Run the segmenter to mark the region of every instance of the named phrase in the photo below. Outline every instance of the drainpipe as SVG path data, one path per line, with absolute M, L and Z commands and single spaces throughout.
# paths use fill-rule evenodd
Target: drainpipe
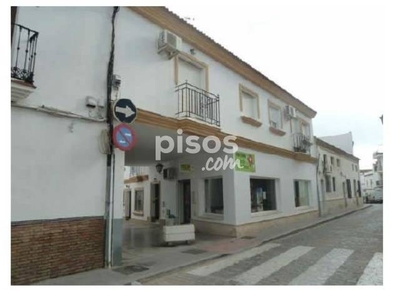
M 109 128 L 110 148 L 110 152 L 107 156 L 107 164 L 106 187 L 106 207 L 105 211 L 106 217 L 106 227 L 105 250 L 105 263 L 106 267 L 112 267 L 112 261 L 113 223 L 114 215 L 114 186 L 115 160 L 114 147 L 112 143 L 113 122 L 112 101 L 112 79 L 114 71 L 114 50 L 115 28 L 115 19 L 116 15 L 119 10 L 119 7 L 114 7 L 111 21 L 112 27 L 111 44 L 111 48 L 107 72 L 107 123 Z
M 316 165 L 317 163 L 316 170 L 316 179 L 317 195 L 318 207 L 319 213 L 319 217 L 323 216 L 322 215 L 322 208 L 320 196 L 319 189 L 319 180 L 318 176 L 320 160 L 320 153 L 318 153 L 318 149 L 317 148 L 318 159 Z

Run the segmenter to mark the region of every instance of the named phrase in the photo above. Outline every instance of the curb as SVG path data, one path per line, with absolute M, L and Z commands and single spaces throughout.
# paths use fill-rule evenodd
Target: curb
M 334 220 L 365 209 L 370 207 L 373 205 L 369 204 L 368 205 L 364 205 L 363 207 L 352 210 L 326 219 L 315 222 L 314 224 L 310 224 L 303 227 L 298 228 L 282 234 L 280 234 L 274 237 L 263 240 L 260 244 L 261 245 L 272 241 L 275 240 L 292 235 L 304 230 L 315 227 Z
M 338 215 L 333 216 L 329 218 L 315 222 L 314 224 L 310 224 L 300 228 L 297 228 L 288 232 L 280 234 L 274 237 L 263 240 L 261 240 L 259 244 L 254 247 L 258 247 L 269 242 L 294 234 L 307 229 L 312 228 L 317 226 L 328 222 L 368 208 L 372 206 L 372 204 L 367 204 L 362 207 L 349 211 L 348 211 Z M 137 280 L 132 282 L 125 283 L 124 285 L 142 285 L 142 282 L 154 279 L 154 278 L 165 275 L 168 273 L 175 272 L 187 267 L 202 263 L 208 261 L 228 256 L 239 253 L 244 251 L 239 251 L 235 253 L 226 254 L 222 254 L 216 255 L 212 257 L 203 259 L 198 261 L 177 267 L 170 270 L 162 271 L 156 274 L 143 278 Z
M 203 263 L 211 260 L 218 259 L 232 254 L 217 254 L 213 256 L 208 258 L 205 258 L 195 262 L 190 262 L 184 265 L 179 266 L 171 269 L 169 270 L 162 271 L 152 275 L 146 276 L 148 277 L 141 278 L 135 281 L 126 283 L 122 285 L 142 285 L 142 282 L 145 281 L 151 280 L 160 276 L 162 276 L 172 272 L 175 272 L 190 266 L 194 266 L 197 264 Z

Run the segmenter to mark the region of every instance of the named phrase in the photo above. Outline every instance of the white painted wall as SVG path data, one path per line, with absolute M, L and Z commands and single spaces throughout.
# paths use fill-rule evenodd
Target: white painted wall
M 236 214 L 236 224 L 241 224 L 260 221 L 287 215 L 291 215 L 309 210 L 318 210 L 315 177 L 316 179 L 316 166 L 310 163 L 300 162 L 274 155 L 262 153 L 246 149 L 239 150 L 250 154 L 255 154 L 256 171 L 253 173 L 235 171 L 234 178 Z M 251 213 L 250 194 L 250 177 L 278 179 L 278 183 L 276 187 L 277 201 L 277 212 L 270 211 L 254 213 Z M 294 184 L 294 180 L 305 180 L 310 181 L 310 201 L 308 207 L 295 207 Z
M 319 183 L 321 182 L 321 178 L 324 182 L 324 186 L 320 186 L 320 193 L 324 192 L 326 202 L 327 201 L 332 200 L 343 199 L 344 197 L 342 185 L 347 179 L 351 179 L 351 184 L 352 198 L 354 198 L 354 180 L 356 180 L 357 184 L 356 192 L 358 189 L 358 182 L 360 179 L 359 165 L 358 161 L 349 158 L 343 155 L 318 145 L 318 153 L 320 154 L 319 169 Z M 326 178 L 323 173 L 323 155 L 326 154 L 327 160 L 330 165 L 331 157 L 334 157 L 334 162 L 332 173 L 329 173 L 332 190 L 331 192 L 326 192 Z M 333 191 L 332 177 L 335 177 L 336 183 L 336 191 Z M 337 158 L 341 159 L 340 160 L 340 167 L 337 166 Z M 347 187 L 345 197 L 347 198 Z
M 51 116 L 38 112 L 12 107 L 11 112 L 11 135 L 12 167 L 11 171 L 12 221 L 89 216 L 102 216 L 105 212 L 106 173 L 106 155 L 100 153 L 99 138 L 101 130 L 106 129 L 106 124 Z M 111 9 L 96 7 L 89 8 L 57 7 L 19 7 L 16 19 L 17 23 L 39 32 L 34 83 L 37 88 L 27 99 L 18 103 L 33 106 L 46 106 L 69 111 L 88 117 L 98 117 L 85 106 L 86 97 L 90 96 L 104 102 L 106 98 L 106 74 L 110 45 L 110 23 Z M 116 216 L 122 215 L 122 207 L 114 212 Z
M 332 136 L 318 137 L 322 140 L 350 154 L 353 154 L 353 141 L 352 134 L 350 131 L 349 133 L 338 135 Z
M 174 72 L 174 60 L 169 60 L 163 55 L 157 54 L 157 41 L 161 28 L 126 8 L 122 8 L 117 18 L 116 55 L 115 70 L 122 78 L 122 86 L 121 97 L 127 97 L 133 99 L 138 107 L 161 114 L 165 116 L 175 117 L 178 105 L 177 95 L 175 91 Z M 290 129 L 290 122 L 284 121 L 283 129 L 287 134 L 282 137 L 270 133 L 268 115 L 268 99 L 279 105 L 283 109 L 285 105 L 281 100 L 277 99 L 267 92 L 256 86 L 196 49 L 196 58 L 209 66 L 209 91 L 220 95 L 221 125 L 222 130 L 231 134 L 247 137 L 253 140 L 292 150 L 292 139 Z M 239 103 L 239 84 L 243 84 L 260 95 L 260 110 L 262 126 L 258 128 L 243 123 L 240 118 L 241 114 Z M 192 46 L 184 42 L 182 51 L 189 53 Z M 311 124 L 311 136 L 313 136 L 312 121 L 300 113 L 298 114 Z
M 76 120 L 55 117 L 40 113 L 18 108 L 11 108 L 11 221 L 62 218 L 84 216 L 104 216 L 106 183 L 106 155 L 99 153 L 98 141 L 101 130 L 105 129 L 105 125 Z

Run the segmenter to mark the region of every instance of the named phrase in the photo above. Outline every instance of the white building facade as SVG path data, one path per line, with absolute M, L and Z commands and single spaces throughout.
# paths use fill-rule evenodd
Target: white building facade
M 12 53 L 12 105 L 11 113 L 12 125 L 12 283 L 28 283 L 108 265 L 117 265 L 121 262 L 123 221 L 127 213 L 144 220 L 158 220 L 163 224 L 173 219 L 175 224 L 193 223 L 198 231 L 238 237 L 253 234 L 266 227 L 304 218 L 313 218 L 318 215 L 316 163 L 312 122 L 316 112 L 282 88 L 165 8 L 159 7 L 126 7 L 115 10 L 111 7 L 20 7 L 15 11 Z M 125 152 L 113 147 L 110 153 L 108 142 L 110 125 L 106 107 L 118 98 L 130 98 L 138 109 L 138 117 L 132 127 L 137 134 L 138 142 L 135 149 Z M 18 48 L 30 47 L 34 32 L 38 33 L 32 56 L 27 57 L 28 66 L 35 59 L 34 68 L 24 78 Z M 157 159 L 156 137 L 169 136 L 174 142 L 173 150 Z M 124 182 L 124 166 L 147 166 L 146 170 L 136 182 Z M 233 135 L 239 151 L 226 154 L 209 135 L 220 141 Z M 196 137 L 202 146 L 199 153 L 191 154 L 187 152 L 188 142 L 179 148 L 179 141 L 191 136 Z M 216 168 L 208 170 L 216 162 L 225 159 L 239 160 L 242 168 Z M 111 57 L 114 64 L 110 71 L 121 78 L 121 88 L 108 90 Z M 171 52 L 158 44 L 164 29 L 177 48 Z M 131 190 L 130 203 L 124 201 L 124 191 Z M 112 23 L 114 15 L 114 49 L 112 42 Z M 152 204 L 144 204 L 149 196 Z M 27 37 L 20 36 L 21 32 L 28 33 Z
M 375 161 L 373 164 L 373 169 L 367 170 L 362 170 L 361 175 L 361 181 L 363 196 L 366 202 L 383 202 L 383 153 L 382 149 L 378 149 L 377 151 L 373 153 L 373 157 Z
M 353 142 L 350 138 L 347 144 L 342 149 L 330 144 L 319 138 L 315 138 L 316 144 L 316 150 L 319 157 L 318 174 L 318 188 L 321 213 L 326 214 L 333 213 L 341 210 L 355 208 L 359 207 L 363 205 L 362 188 L 360 178 L 359 159 L 352 154 L 352 148 Z

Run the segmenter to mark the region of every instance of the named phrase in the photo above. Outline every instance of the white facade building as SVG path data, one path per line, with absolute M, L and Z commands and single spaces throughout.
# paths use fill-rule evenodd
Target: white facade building
M 198 231 L 238 237 L 254 234 L 265 227 L 304 218 L 312 218 L 318 215 L 316 172 L 317 160 L 312 122 L 316 112 L 282 88 L 177 16 L 163 7 L 124 7 L 117 11 L 110 7 L 19 7 L 14 16 L 15 25 L 13 34 L 12 65 L 18 71 L 25 67 L 17 66 L 18 45 L 31 47 L 33 30 L 38 33 L 35 53 L 28 57 L 28 65 L 35 58 L 34 77 L 26 78 L 16 72 L 12 79 L 12 269 L 12 283 L 26 283 L 107 265 L 117 265 L 121 262 L 123 220 L 127 211 L 145 220 L 157 220 L 165 224 L 173 215 L 176 224 L 193 223 Z M 116 148 L 109 154 L 107 134 L 111 120 L 107 118 L 107 105 L 119 98 L 130 98 L 138 108 L 138 117 L 132 127 L 137 134 L 138 142 L 135 148 L 126 153 Z M 131 187 L 131 204 L 124 202 L 124 166 L 147 166 L 135 187 Z M 176 145 L 170 153 L 162 153 L 160 159 L 156 159 L 156 136 L 170 136 Z M 221 142 L 228 136 L 234 136 L 239 151 L 230 155 L 216 148 L 216 141 L 207 137 L 212 136 Z M 243 168 L 203 170 L 224 158 L 239 160 Z M 195 148 L 184 140 L 194 135 L 203 146 L 197 154 L 189 154 L 186 147 Z M 110 71 L 121 78 L 120 89 L 111 88 L 107 79 Z M 160 34 L 165 34 L 169 45 L 160 47 Z M 115 18 L 114 49 L 112 42 L 112 24 L 113 14 Z M 36 263 L 25 263 L 28 255 Z M 31 252 L 39 247 L 45 252 Z M 22 276 L 31 269 L 30 277 Z M 147 196 L 153 204 L 145 204 Z M 23 31 L 29 36 L 19 38 Z M 70 250 L 67 245 L 78 245 Z M 50 262 L 48 257 L 58 257 Z M 182 138 L 183 147 L 178 146 Z
M 339 210 L 357 207 L 363 205 L 363 201 L 361 192 L 361 188 L 359 164 L 359 159 L 352 154 L 352 150 L 353 140 L 349 140 L 341 145 L 342 149 L 330 144 L 319 138 L 315 137 L 316 145 L 316 150 L 319 157 L 318 174 L 318 185 L 320 206 L 322 214 L 332 213 Z M 330 140 L 335 140 L 333 136 Z
M 361 170 L 361 183 L 363 192 L 363 196 L 366 202 L 383 202 L 383 153 L 382 149 L 378 149 L 377 151 L 373 153 L 373 157 L 375 161 L 373 165 L 373 169 L 369 170 Z

